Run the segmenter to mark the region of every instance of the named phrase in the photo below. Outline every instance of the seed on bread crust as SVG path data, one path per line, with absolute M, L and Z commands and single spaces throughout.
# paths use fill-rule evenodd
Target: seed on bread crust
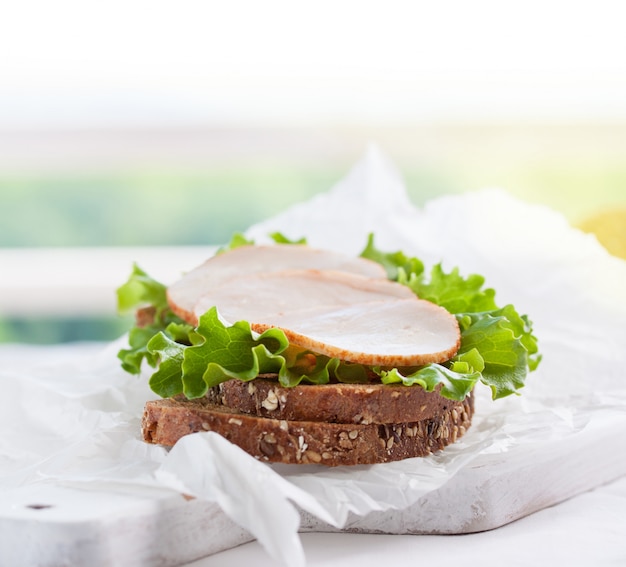
M 271 412 L 277 409 L 279 404 L 278 403 L 278 398 L 273 390 L 269 389 L 267 392 L 265 399 L 262 401 L 261 406 L 265 409 Z M 225 405 L 229 405 L 226 400 Z

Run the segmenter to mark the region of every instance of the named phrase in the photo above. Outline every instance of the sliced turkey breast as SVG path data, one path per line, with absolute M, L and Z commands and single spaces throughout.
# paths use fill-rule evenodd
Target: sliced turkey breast
M 174 312 L 185 319 L 193 318 L 194 308 L 200 297 L 212 289 L 220 286 L 232 278 L 254 274 L 296 269 L 334 270 L 358 274 L 378 279 L 386 279 L 386 273 L 383 267 L 376 262 L 331 251 L 315 249 L 304 245 L 285 245 L 278 244 L 265 246 L 242 246 L 213 257 L 186 274 L 178 281 L 168 288 L 168 300 Z
M 216 305 L 222 318 L 231 323 L 241 320 L 256 322 L 271 315 L 287 316 L 311 309 L 345 307 L 373 301 L 385 301 L 391 298 L 408 299 L 415 299 L 413 292 L 407 287 L 385 279 L 376 279 L 350 273 L 327 270 L 286 270 L 277 272 L 259 273 L 230 279 L 226 284 L 205 291 L 194 306 L 194 316 L 186 317 L 187 322 L 197 324 L 197 317 Z
M 306 270 L 293 270 L 271 273 L 259 273 L 230 279 L 226 284 L 212 289 L 198 300 L 188 321 L 195 324 L 198 317 L 214 306 L 225 321 L 232 323 L 241 320 L 249 321 L 253 330 L 260 332 L 272 327 L 283 329 L 290 343 L 321 354 L 360 364 L 388 366 L 414 366 L 449 360 L 456 352 L 460 344 L 460 333 L 456 319 L 444 309 L 430 302 L 418 299 L 409 288 L 386 279 L 375 279 L 345 272 Z

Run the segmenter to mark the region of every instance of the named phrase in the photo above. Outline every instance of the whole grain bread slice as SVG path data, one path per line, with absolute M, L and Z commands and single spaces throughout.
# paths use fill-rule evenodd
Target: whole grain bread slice
M 208 397 L 213 401 L 249 414 L 280 419 L 303 421 L 321 421 L 335 423 L 351 423 L 358 424 L 411 422 L 424 420 L 444 411 L 453 405 L 452 401 L 439 395 L 440 387 L 430 393 L 418 386 L 408 387 L 401 385 L 384 385 L 380 383 L 360 384 L 339 383 L 318 385 L 304 384 L 293 387 L 282 387 L 276 379 L 266 378 L 246 382 L 235 379 L 227 381 L 211 389 Z
M 329 466 L 371 464 L 425 456 L 442 449 L 462 436 L 470 425 L 474 409 L 473 397 L 471 393 L 463 402 L 454 402 L 444 411 L 427 419 L 416 421 L 404 421 L 393 424 L 349 424 L 277 419 L 249 415 L 211 401 L 207 398 L 192 400 L 181 398 L 162 399 L 147 402 L 142 421 L 143 436 L 147 442 L 169 446 L 174 445 L 181 437 L 195 432 L 215 431 L 254 457 L 264 461 L 291 464 L 315 463 Z

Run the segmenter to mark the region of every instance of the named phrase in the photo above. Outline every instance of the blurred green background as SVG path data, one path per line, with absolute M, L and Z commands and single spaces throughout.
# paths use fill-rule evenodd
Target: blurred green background
M 561 212 L 575 225 L 596 211 L 626 205 L 626 124 L 434 124 L 400 128 L 359 129 L 234 131 L 229 134 L 230 145 L 223 146 L 224 131 L 190 132 L 153 131 L 140 154 L 127 151 L 135 135 L 145 137 L 146 132 L 67 132 L 58 134 L 55 160 L 47 159 L 54 136 L 43 145 L 37 135 L 22 136 L 13 144 L 5 137 L 3 155 L 0 159 L 0 248 L 197 245 L 227 242 L 232 234 L 328 189 L 343 177 L 364 152 L 369 141 L 376 141 L 402 174 L 413 202 L 418 206 L 439 195 L 499 186 L 524 200 L 544 204 Z M 0 341 L 51 343 L 78 340 L 110 340 L 124 332 L 129 320 L 113 317 L 0 317 Z M 127 144 L 121 150 L 117 141 L 123 137 Z M 99 150 L 84 154 L 90 144 Z

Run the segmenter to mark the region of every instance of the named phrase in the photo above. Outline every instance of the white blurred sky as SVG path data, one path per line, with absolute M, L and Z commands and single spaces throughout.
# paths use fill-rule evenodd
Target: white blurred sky
M 206 124 L 308 124 L 321 121 L 398 123 L 426 120 L 538 119 L 543 120 L 626 120 L 626 1 L 469 1 L 461 2 L 335 1 L 298 2 L 222 0 L 217 2 L 136 0 L 97 2 L 81 0 L 38 1 L 20 0 L 0 7 L 0 128 Z

